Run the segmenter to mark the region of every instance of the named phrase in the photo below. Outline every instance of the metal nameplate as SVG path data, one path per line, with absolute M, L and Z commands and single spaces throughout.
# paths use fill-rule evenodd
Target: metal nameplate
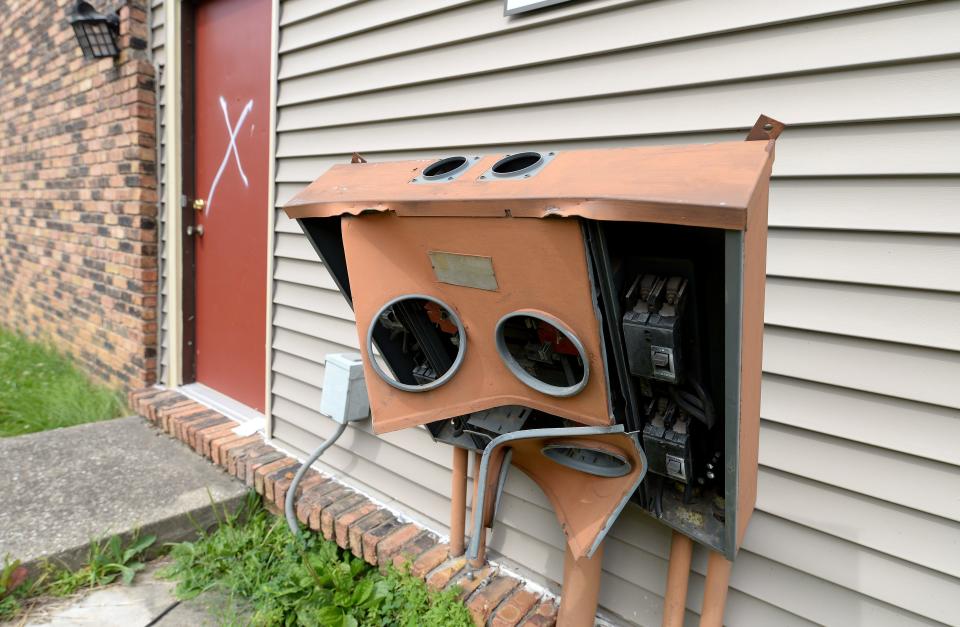
M 429 251 L 428 255 L 437 280 L 441 282 L 453 285 L 491 291 L 495 291 L 499 288 L 494 271 L 491 257 L 435 251 Z

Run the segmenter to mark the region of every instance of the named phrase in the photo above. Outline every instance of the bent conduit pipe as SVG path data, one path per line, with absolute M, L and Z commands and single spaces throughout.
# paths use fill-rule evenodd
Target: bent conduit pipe
M 693 547 L 693 542 L 691 538 L 674 530 L 672 535 L 665 597 L 664 601 L 662 627 L 683 627 Z
M 646 460 L 637 442 L 633 439 L 637 457 L 632 471 L 627 473 L 630 484 L 619 501 L 610 503 L 614 508 L 601 529 L 581 543 L 571 546 L 571 538 L 568 534 L 565 551 L 563 593 L 558 620 L 560 627 L 577 627 L 593 623 L 598 601 L 602 560 L 603 538 L 631 494 L 642 480 L 646 467 Z M 491 464 L 500 464 L 500 474 L 497 478 L 497 490 L 502 485 L 504 474 L 510 466 L 514 447 L 522 447 L 524 440 L 561 439 L 575 444 L 577 437 L 590 436 L 625 435 L 623 425 L 531 429 L 499 435 L 488 443 L 480 459 L 479 469 L 474 471 L 475 493 L 472 516 L 474 529 L 467 557 L 474 561 L 481 555 L 485 519 L 490 520 L 494 514 L 497 500 L 488 498 L 485 491 L 492 489 Z M 500 462 L 493 462 L 492 459 L 500 449 L 504 449 Z M 569 470 L 587 472 L 570 465 L 565 464 Z
M 539 429 L 530 429 L 503 434 L 490 441 L 485 448 L 482 454 L 478 452 L 475 457 L 479 462 L 474 472 L 474 498 L 472 510 L 473 526 L 474 531 L 468 550 L 468 558 L 476 561 L 481 549 L 481 540 L 486 535 L 475 531 L 479 529 L 483 531 L 483 505 L 486 501 L 485 492 L 485 480 L 490 462 L 491 452 L 501 445 L 516 440 L 531 438 L 545 438 L 550 437 L 563 438 L 587 435 L 601 435 L 623 433 L 624 429 L 622 425 L 611 426 L 547 428 Z M 597 549 L 595 545 L 587 554 L 591 555 Z
M 450 543 L 449 556 L 454 557 L 462 555 L 465 550 L 465 529 L 466 505 L 468 450 L 453 446 L 451 513 L 450 520 Z
M 346 428 L 346 423 L 339 423 L 335 433 L 330 437 L 319 447 L 314 452 L 301 466 L 295 475 L 288 489 L 285 500 L 285 516 L 291 533 L 295 535 L 299 533 L 299 526 L 294 507 L 295 496 L 297 487 L 309 468 L 329 447 L 333 445 L 344 432 Z

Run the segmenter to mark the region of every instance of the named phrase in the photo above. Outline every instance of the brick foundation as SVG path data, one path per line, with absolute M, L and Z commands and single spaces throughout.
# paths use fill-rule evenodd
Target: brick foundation
M 0 279 L 0 325 L 53 344 L 76 360 L 94 379 L 114 387 L 136 388 L 153 382 L 156 365 L 157 311 L 157 213 L 155 73 L 147 52 L 147 0 L 126 0 L 120 8 L 120 57 L 85 61 L 65 14 L 73 0 L 28 0 L 0 3 Z M 114 10 L 120 3 L 93 2 L 100 11 Z
M 413 523 L 403 522 L 386 508 L 331 478 L 311 468 L 298 488 L 297 516 L 304 524 L 376 567 L 409 564 L 412 574 L 422 579 L 434 590 L 457 587 L 476 624 L 504 627 L 556 624 L 557 603 L 525 588 L 523 582 L 490 564 L 472 570 L 463 556 L 450 557 L 448 544 L 439 543 L 435 534 Z M 256 490 L 272 509 L 282 511 L 287 490 L 301 463 L 266 444 L 259 435 L 241 436 L 232 432 L 233 421 L 174 391 L 153 387 L 130 392 L 129 406 L 152 423 Z

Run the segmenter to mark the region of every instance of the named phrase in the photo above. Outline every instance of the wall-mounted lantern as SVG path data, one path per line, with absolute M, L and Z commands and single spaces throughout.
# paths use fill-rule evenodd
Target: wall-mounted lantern
M 119 16 L 115 14 L 104 15 L 96 11 L 92 5 L 82 0 L 78 0 L 72 8 L 68 10 L 68 20 L 74 30 L 78 42 L 86 59 L 91 59 L 107 57 L 116 57 L 119 53 L 117 39 L 119 32 Z

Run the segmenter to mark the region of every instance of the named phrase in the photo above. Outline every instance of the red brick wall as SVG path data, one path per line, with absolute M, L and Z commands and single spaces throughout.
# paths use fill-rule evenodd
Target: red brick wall
M 71 356 L 96 379 L 112 386 L 134 388 L 153 382 L 156 367 L 157 249 L 157 212 L 155 75 L 147 47 L 148 29 L 145 0 L 129 0 L 121 7 L 121 55 L 116 59 L 85 60 L 66 19 L 66 10 L 74 0 L 13 0 L 0 3 L 0 325 L 49 341 Z M 97 10 L 116 9 L 94 0 Z

